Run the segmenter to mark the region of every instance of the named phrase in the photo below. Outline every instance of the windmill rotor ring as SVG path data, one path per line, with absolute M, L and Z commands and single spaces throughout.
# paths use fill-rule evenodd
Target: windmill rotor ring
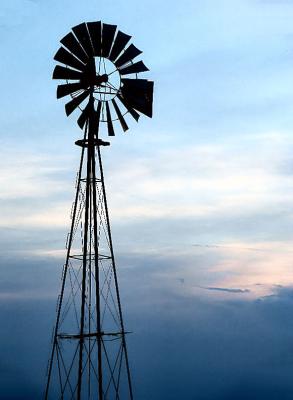
M 76 26 L 60 41 L 62 45 L 53 58 L 62 65 L 56 65 L 53 74 L 53 79 L 61 79 L 67 82 L 57 86 L 57 98 L 70 97 L 70 101 L 65 106 L 67 117 L 77 109 L 81 112 L 77 121 L 82 130 L 88 118 L 90 102 L 90 98 L 94 98 L 95 117 L 99 123 L 106 123 L 109 136 L 115 136 L 113 122 L 118 121 L 124 132 L 129 130 L 125 117 L 128 114 L 137 121 L 142 114 L 152 118 L 153 88 L 153 81 L 137 77 L 141 73 L 149 70 L 142 61 L 133 60 L 143 52 L 132 44 L 127 45 L 132 37 L 118 30 L 117 26 L 103 23 L 100 21 L 83 23 Z

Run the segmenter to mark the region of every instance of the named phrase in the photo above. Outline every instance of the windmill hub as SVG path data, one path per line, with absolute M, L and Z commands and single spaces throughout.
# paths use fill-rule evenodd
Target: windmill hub
M 121 82 L 120 75 L 118 71 L 113 62 L 104 57 L 95 57 L 95 67 L 96 73 L 94 83 L 95 87 L 94 88 L 96 103 L 101 99 L 103 101 L 109 101 L 115 98 L 121 86 Z
M 102 83 L 107 83 L 108 81 L 108 75 L 106 74 L 102 74 L 104 75 L 97 75 L 95 81 L 96 86 L 101 86 Z

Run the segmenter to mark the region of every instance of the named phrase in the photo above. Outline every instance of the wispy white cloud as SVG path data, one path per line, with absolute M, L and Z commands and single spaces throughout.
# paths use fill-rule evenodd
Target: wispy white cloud
M 291 158 L 290 154 L 293 144 L 289 135 L 280 133 L 268 133 L 260 135 L 236 136 L 217 143 L 187 146 L 182 145 L 176 149 L 160 150 L 151 155 L 138 158 L 134 156 L 130 159 L 123 159 L 123 154 L 115 164 L 109 163 L 108 179 L 107 183 L 111 213 L 114 220 L 143 221 L 151 218 L 158 219 L 203 218 L 208 225 L 214 218 L 227 216 L 231 219 L 261 213 L 266 209 L 274 213 L 287 211 L 290 216 L 290 205 L 293 199 L 293 187 L 290 169 Z M 71 204 L 70 196 L 74 191 L 72 179 L 74 173 L 70 171 L 74 164 L 71 159 L 69 164 L 55 157 L 51 160 L 47 157 L 24 154 L 15 160 L 7 155 L 0 162 L 2 173 L 0 178 L 1 198 L 6 204 L 6 211 L 2 218 L 1 225 L 54 226 L 61 226 L 67 222 Z M 9 201 L 24 198 L 36 198 L 40 205 L 22 213 L 21 207 L 16 211 L 12 204 L 9 210 Z
M 221 292 L 235 294 L 243 294 L 248 293 L 251 291 L 248 289 L 232 288 L 214 287 L 201 287 L 201 288 L 206 290 L 213 291 Z
M 69 172 L 68 167 L 64 166 L 68 161 L 68 157 L 60 158 L 56 157 L 50 158 L 49 154 L 40 154 L 30 153 L 20 149 L 17 150 L 9 149 L 2 156 L 0 160 L 0 167 L 1 171 L 0 180 L 0 188 L 1 186 L 0 198 L 8 201 L 13 199 L 36 198 L 47 198 L 50 196 L 59 194 L 67 190 L 70 186 L 70 182 L 64 179 L 64 174 Z
M 202 145 L 180 146 L 175 150 L 162 150 L 151 156 L 140 159 L 133 157 L 131 161 L 125 161 L 126 169 L 111 168 L 109 187 L 114 189 L 111 194 L 112 213 L 116 217 L 141 218 L 156 217 L 165 217 L 174 218 L 198 216 L 209 218 L 228 214 L 235 217 L 271 208 L 275 209 L 283 209 L 291 203 L 293 195 L 293 190 L 291 174 L 282 172 L 282 165 L 287 162 L 289 157 L 288 150 L 292 148 L 292 140 L 287 134 L 275 133 L 262 134 L 264 135 L 236 136 L 219 143 Z

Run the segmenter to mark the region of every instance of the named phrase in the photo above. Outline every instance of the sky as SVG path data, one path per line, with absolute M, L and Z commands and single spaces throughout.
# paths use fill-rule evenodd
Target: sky
M 138 123 L 130 121 L 130 130 L 126 133 L 118 132 L 103 153 L 107 189 L 116 258 L 126 324 L 133 333 L 129 338 L 129 349 L 136 400 L 180 399 L 197 400 L 264 399 L 268 400 L 291 399 L 293 394 L 293 273 L 292 269 L 293 251 L 293 112 L 292 70 L 293 54 L 293 0 L 228 0 L 134 1 L 2 0 L 0 8 L 1 77 L 0 142 L 0 312 L 1 328 L 0 393 L 4 400 L 41 399 L 45 383 L 45 373 L 59 287 L 79 155 L 79 149 L 73 143 L 83 135 L 76 123 L 76 114 L 66 118 L 63 99 L 56 101 L 56 82 L 51 79 L 54 62 L 53 57 L 59 46 L 59 41 L 72 27 L 83 21 L 102 20 L 133 36 L 133 43 L 143 51 L 142 58 L 150 70 L 144 77 L 155 81 L 154 118 L 142 117 Z

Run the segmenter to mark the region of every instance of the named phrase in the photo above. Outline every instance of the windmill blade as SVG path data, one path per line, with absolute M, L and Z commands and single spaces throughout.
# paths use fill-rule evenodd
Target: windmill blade
M 55 53 L 54 59 L 59 62 L 63 64 L 65 64 L 80 71 L 83 71 L 85 67 L 85 65 L 80 61 L 64 48 L 62 47 L 60 47 L 56 54 Z
M 140 96 L 135 96 L 135 95 L 131 93 L 132 94 L 121 92 L 123 93 L 123 97 L 126 98 L 129 105 L 136 110 L 142 113 L 151 118 L 152 116 L 152 96 L 150 97 L 146 96 L 148 95 Z
M 119 93 L 117 93 L 117 97 L 121 102 L 127 110 L 132 116 L 137 122 L 140 116 L 128 103 Z
M 80 94 L 72 99 L 72 100 L 65 105 L 65 108 L 67 116 L 69 116 L 89 95 L 90 91 L 88 90 L 86 90 Z
M 153 100 L 153 89 L 154 85 L 153 81 L 144 80 L 132 79 L 128 79 L 130 80 L 125 80 L 123 85 L 121 89 L 121 91 L 126 99 L 129 97 L 140 98 L 144 99 L 148 102 L 152 102 Z
M 149 100 L 149 99 L 142 97 L 128 96 L 127 99 L 128 104 L 133 108 L 138 111 L 151 118 L 152 116 L 152 101 Z
M 81 113 L 81 114 L 78 119 L 77 122 L 80 128 L 83 129 L 86 122 L 89 117 L 90 111 L 90 103 L 88 103 L 84 109 Z
M 124 85 L 121 89 L 121 92 L 123 96 L 132 107 L 146 115 L 152 117 L 153 90 L 154 83 L 151 81 L 147 81 L 147 85 L 144 89 L 136 87 Z
M 104 57 L 108 57 L 109 54 L 111 49 L 115 34 L 117 26 L 116 25 L 104 24 L 103 22 L 102 29 L 102 56 Z
M 83 75 L 81 81 L 85 83 L 86 87 L 88 84 L 92 84 L 92 83 L 96 76 L 96 70 L 95 59 L 94 57 L 90 57 L 88 62 L 86 66 L 85 67 Z
M 113 125 L 111 117 L 111 114 L 108 102 L 106 102 L 106 114 L 107 118 L 108 134 L 110 136 L 115 136 L 114 129 L 113 130 Z
M 55 79 L 60 79 L 75 80 L 79 80 L 81 79 L 83 74 L 81 72 L 65 67 L 58 65 L 54 69 L 52 78 Z
M 92 47 L 90 38 L 86 23 L 82 23 L 72 28 L 73 31 L 81 45 L 84 50 L 88 56 L 89 57 L 93 55 L 93 49 Z
M 142 113 L 150 118 L 152 118 L 153 112 L 152 108 L 152 104 L 153 103 L 144 101 L 143 99 L 133 98 L 134 99 L 129 99 L 129 104 L 138 111 Z
M 125 68 L 121 69 L 119 69 L 119 71 L 121 75 L 125 75 L 135 73 L 141 73 L 139 72 L 149 71 L 149 70 L 142 61 L 139 61 Z
M 120 31 L 118 31 L 112 48 L 109 57 L 109 59 L 114 62 L 125 47 L 131 38 L 132 37 Z
M 87 25 L 93 48 L 94 52 L 94 56 L 101 56 L 101 21 L 97 21 L 99 22 L 88 22 Z
M 146 79 L 135 79 L 121 78 L 122 86 L 129 88 L 128 87 L 135 91 L 146 90 L 150 87 L 150 81 Z M 153 83 L 151 86 L 153 87 Z
M 63 97 L 69 94 L 71 94 L 79 90 L 84 89 L 84 84 L 79 82 L 77 83 L 72 83 L 60 85 L 57 88 L 57 97 L 58 99 Z
M 120 57 L 116 60 L 115 65 L 118 68 L 134 59 L 137 56 L 143 52 L 140 50 L 132 44 L 131 44 Z
M 128 130 L 129 129 L 123 116 L 121 113 L 120 109 L 119 109 L 117 104 L 115 100 L 116 99 L 112 99 L 112 103 L 114 107 L 115 111 L 117 115 L 121 125 L 124 132 Z
M 80 60 L 84 63 L 86 63 L 88 59 L 88 58 L 87 54 L 86 54 L 76 38 L 73 34 L 74 33 L 70 32 L 63 38 L 62 38 L 60 42 L 72 53 Z

